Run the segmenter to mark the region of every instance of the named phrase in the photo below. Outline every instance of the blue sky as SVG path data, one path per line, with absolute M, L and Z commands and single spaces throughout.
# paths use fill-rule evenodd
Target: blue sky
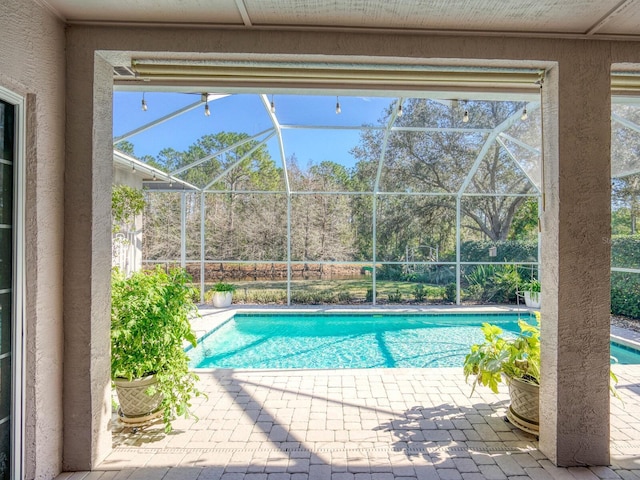
M 225 131 L 244 132 L 252 136 L 273 126 L 258 95 L 236 94 L 215 100 L 209 103 L 211 115 L 206 117 L 202 106 L 130 138 L 134 146 L 136 156 L 157 155 L 162 149 L 170 147 L 183 152 L 203 135 Z M 280 124 L 343 126 L 360 126 L 366 124 L 377 124 L 384 109 L 396 99 L 373 97 L 339 97 L 342 114 L 335 114 L 336 96 L 300 96 L 275 94 L 273 98 L 276 108 L 276 115 Z M 329 160 L 352 167 L 355 161 L 348 152 L 359 143 L 360 130 L 319 130 L 285 129 L 283 133 L 286 158 L 294 154 L 301 165 Z M 114 93 L 114 136 L 119 136 L 200 100 L 200 94 L 147 92 L 143 95 L 148 107 L 147 112 L 141 109 L 142 92 L 115 92 Z M 275 137 L 268 142 L 269 151 L 276 162 L 280 166 L 280 155 L 277 141 Z

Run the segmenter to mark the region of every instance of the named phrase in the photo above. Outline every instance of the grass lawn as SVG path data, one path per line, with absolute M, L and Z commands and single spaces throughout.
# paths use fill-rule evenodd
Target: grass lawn
M 314 304 L 331 303 L 338 304 L 361 303 L 367 301 L 367 291 L 372 288 L 372 279 L 369 275 L 356 279 L 334 280 L 292 280 L 291 285 L 292 304 Z M 428 285 L 415 282 L 410 282 L 380 280 L 376 281 L 377 303 L 407 303 L 416 301 L 415 291 L 417 287 L 423 289 L 424 297 L 420 303 L 435 302 L 442 302 L 444 294 L 444 287 Z M 241 303 L 286 303 L 286 281 L 237 281 L 233 283 L 237 288 L 234 298 L 234 302 Z M 396 298 L 389 299 L 390 295 Z

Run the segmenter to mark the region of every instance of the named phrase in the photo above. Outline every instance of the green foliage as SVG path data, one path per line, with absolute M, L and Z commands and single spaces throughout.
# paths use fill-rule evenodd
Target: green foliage
M 396 291 L 392 293 L 389 293 L 388 298 L 389 302 L 392 303 L 401 303 L 402 301 L 402 294 L 399 289 L 396 289 Z
M 236 303 L 255 304 L 285 304 L 287 300 L 286 290 L 272 289 L 266 289 L 254 290 L 244 289 L 243 291 L 239 291 L 235 296 Z
M 526 241 L 515 240 L 511 241 L 500 241 L 496 242 L 486 241 L 466 241 L 461 244 L 461 260 L 467 262 L 489 262 L 493 261 L 508 262 L 528 262 L 537 260 L 538 248 L 537 241 Z M 490 247 L 497 247 L 497 257 L 489 257 L 489 251 Z
M 425 283 L 440 285 L 445 285 L 454 281 L 455 283 L 455 268 L 449 265 L 427 265 L 423 273 L 420 274 L 416 280 Z
M 128 278 L 116 268 L 112 274 L 111 341 L 111 378 L 123 378 L 130 380 L 155 373 L 158 381 L 157 388 L 163 395 L 161 406 L 166 431 L 171 431 L 171 420 L 174 415 L 189 416 L 190 399 L 201 394 L 196 386 L 197 376 L 188 370 L 189 361 L 182 342 L 187 341 L 195 347 L 196 338 L 191 328 L 190 317 L 199 315 L 192 300 L 193 290 L 190 286 L 191 277 L 182 269 L 176 268 L 166 272 L 159 266 L 155 270 L 135 272 Z
M 236 288 L 236 286 L 232 284 L 223 282 L 218 282 L 212 286 L 210 291 L 217 292 L 235 292 Z
M 536 279 L 532 279 L 532 280 L 523 283 L 521 287 L 523 291 L 536 292 L 540 293 L 541 289 L 541 286 L 540 281 Z
M 510 335 L 504 335 L 500 327 L 486 323 L 481 327 L 485 338 L 484 343 L 472 345 L 470 353 L 465 357 L 463 369 L 466 381 L 473 376 L 472 394 L 477 384 L 489 387 L 494 393 L 498 393 L 498 386 L 503 380 L 503 375 L 509 378 L 517 378 L 529 383 L 540 385 L 540 344 L 539 315 L 536 315 L 536 325 L 531 325 L 523 320 L 519 320 L 520 334 L 514 337 Z
M 373 290 L 372 288 L 368 288 L 366 292 L 365 298 L 365 302 L 368 303 L 372 303 L 373 301 Z
M 634 318 L 640 318 L 640 274 L 619 272 L 611 272 L 611 313 L 618 315 L 623 315 Z
M 512 302 L 516 300 L 518 288 L 522 283 L 519 271 L 515 265 L 477 265 L 466 278 L 472 290 L 478 294 L 480 300 L 504 303 Z
M 611 211 L 612 218 L 611 219 L 612 235 L 631 235 L 632 233 L 633 219 L 632 221 L 631 209 L 624 207 L 619 208 Z
M 414 286 L 413 294 L 416 302 L 421 302 L 427 299 L 427 290 L 424 285 L 418 284 Z
M 520 206 L 516 212 L 508 234 L 508 240 L 515 241 L 523 241 L 536 242 L 538 233 L 538 201 L 535 199 L 531 199 L 526 201 Z
M 386 280 L 399 281 L 404 279 L 403 276 L 402 267 L 397 265 L 384 264 L 376 269 L 376 278 L 379 280 Z
M 444 293 L 443 295 L 445 300 L 448 302 L 452 302 L 453 303 L 457 301 L 457 288 L 455 283 L 450 283 L 445 286 Z
M 291 302 L 297 304 L 308 304 L 312 305 L 327 304 L 335 303 L 335 296 L 332 292 L 322 291 L 295 291 L 291 293 Z
M 611 272 L 611 313 L 618 315 L 623 315 L 635 318 L 640 318 L 640 274 L 633 273 Z M 612 266 L 618 267 L 635 268 L 640 268 L 640 235 L 621 235 L 613 236 L 611 240 L 611 260 Z
M 470 352 L 465 358 L 463 369 L 466 381 L 473 376 L 472 393 L 477 385 L 488 386 L 494 393 L 498 393 L 498 385 L 502 382 L 514 378 L 536 385 L 540 385 L 540 314 L 536 311 L 535 316 L 536 320 L 535 326 L 523 320 L 519 320 L 520 333 L 516 335 L 504 334 L 500 327 L 485 322 L 481 328 L 485 338 L 483 343 L 472 345 Z M 617 381 L 616 375 L 610 369 L 610 381 L 609 390 L 613 396 L 620 398 L 615 388 Z
M 130 226 L 137 215 L 141 214 L 145 206 L 145 199 L 142 190 L 130 187 L 126 185 L 114 185 L 112 191 L 112 229 L 115 234 L 120 231 L 123 225 Z
M 611 241 L 611 265 L 617 267 L 636 268 L 640 268 L 640 234 L 634 235 L 620 235 L 612 236 Z
M 337 296 L 337 299 L 338 303 L 349 303 L 353 300 L 352 296 L 350 292 L 345 290 L 346 291 L 340 291 Z
M 126 140 L 118 142 L 115 146 L 114 144 L 115 149 L 119 150 L 119 151 L 129 155 L 134 156 L 134 145 L 130 142 Z

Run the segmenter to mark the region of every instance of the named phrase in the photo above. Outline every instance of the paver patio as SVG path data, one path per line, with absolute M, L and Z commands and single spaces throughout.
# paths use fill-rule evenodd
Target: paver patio
M 536 438 L 515 428 L 503 420 L 508 401 L 507 391 L 497 395 L 481 387 L 470 397 L 471 387 L 466 384 L 460 368 L 420 369 L 208 371 L 200 374 L 200 386 L 209 398 L 195 398 L 193 411 L 200 418 L 174 420 L 174 431 L 165 436 L 161 422 L 137 429 L 112 421 L 114 449 L 95 471 L 60 474 L 59 480 L 329 480 L 526 479 L 640 479 L 640 365 L 614 365 L 619 381 L 617 389 L 623 401 L 611 399 L 611 467 L 556 468 L 538 451 Z

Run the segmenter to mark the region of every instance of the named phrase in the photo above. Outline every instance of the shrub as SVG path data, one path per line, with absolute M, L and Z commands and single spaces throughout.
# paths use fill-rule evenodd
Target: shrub
M 403 274 L 401 266 L 385 264 L 376 269 L 376 278 L 379 280 L 384 280 L 399 281 L 403 279 Z
M 454 303 L 457 301 L 457 291 L 456 284 L 454 283 L 450 283 L 445 286 L 445 288 L 443 296 L 446 301 Z
M 504 302 L 511 302 L 516 300 L 517 290 L 522 281 L 517 267 L 513 265 L 477 265 L 466 277 L 472 291 L 479 295 L 479 300 L 485 301 Z
M 390 303 L 400 303 L 402 300 L 402 294 L 399 289 L 396 289 L 396 291 L 388 295 L 388 299 Z
M 618 315 L 623 315 L 635 318 L 640 318 L 640 274 L 634 273 L 611 272 L 611 313 Z
M 366 292 L 365 301 L 366 303 L 370 303 L 373 302 L 373 290 L 372 288 L 368 288 Z
M 350 292 L 348 291 L 342 291 L 338 293 L 337 298 L 338 302 L 341 303 L 349 303 L 352 301 L 352 297 Z
M 428 265 L 424 272 L 418 276 L 417 281 L 424 283 L 439 285 L 445 285 L 455 280 L 455 267 L 448 265 Z
M 466 241 L 461 244 L 461 260 L 467 262 L 489 262 L 493 261 L 510 262 L 528 262 L 537 260 L 538 246 L 536 241 L 500 241 L 496 242 L 490 241 Z M 489 251 L 490 247 L 497 247 L 497 257 L 489 257 Z
M 426 300 L 427 296 L 427 291 L 424 285 L 419 284 L 414 286 L 413 294 L 416 301 L 419 302 Z
M 612 266 L 619 267 L 636 268 L 640 268 L 640 234 L 636 235 L 620 235 L 612 236 L 611 241 L 611 260 Z

